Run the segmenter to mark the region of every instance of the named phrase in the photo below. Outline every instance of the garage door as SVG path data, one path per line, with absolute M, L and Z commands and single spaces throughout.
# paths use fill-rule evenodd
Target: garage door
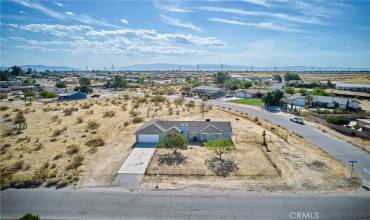
M 139 141 L 138 139 L 139 142 L 150 143 L 155 143 L 159 142 L 159 135 L 151 135 L 145 134 L 147 135 L 139 135 L 138 137 Z

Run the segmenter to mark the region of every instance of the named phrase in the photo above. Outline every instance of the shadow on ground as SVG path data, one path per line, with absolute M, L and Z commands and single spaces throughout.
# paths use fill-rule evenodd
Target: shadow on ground
M 205 162 L 209 170 L 210 170 L 216 174 L 224 177 L 228 176 L 238 170 L 239 168 L 235 162 L 233 160 L 229 159 L 224 159 L 216 158 L 216 157 L 210 160 L 206 160 L 206 162 Z
M 179 152 L 172 152 L 174 153 L 169 153 L 161 155 L 160 154 L 158 159 L 159 165 L 164 165 L 171 166 L 175 165 L 178 166 L 178 165 L 186 163 L 186 157 Z

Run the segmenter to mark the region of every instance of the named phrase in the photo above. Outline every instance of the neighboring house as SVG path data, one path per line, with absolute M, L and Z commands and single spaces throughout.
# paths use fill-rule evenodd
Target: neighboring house
M 261 96 L 261 94 L 260 89 L 240 89 L 235 92 L 235 97 L 240 98 L 256 98 Z
M 297 95 L 292 95 L 294 96 L 290 96 L 284 99 L 285 102 L 290 105 L 304 107 L 305 105 L 305 98 L 303 96 Z
M 340 90 L 344 90 L 356 92 L 365 92 L 370 93 L 370 85 L 368 84 L 358 84 L 342 83 L 338 83 L 335 85 L 335 89 Z
M 160 139 L 166 135 L 173 132 L 180 133 L 184 135 L 185 139 L 189 142 L 196 142 L 198 141 L 203 142 L 209 140 L 219 139 L 224 138 L 231 140 L 232 136 L 232 128 L 230 122 L 218 121 L 212 121 L 208 120 L 204 121 L 175 121 L 153 120 L 154 121 L 147 122 L 136 131 L 136 141 L 139 143 L 159 143 Z
M 357 119 L 357 124 L 362 127 L 365 126 L 370 126 L 370 119 Z
M 72 100 L 85 99 L 87 97 L 86 93 L 85 93 L 78 91 L 71 91 L 73 92 L 69 92 L 65 94 L 59 95 L 58 100 L 61 101 L 68 100 Z
M 271 91 L 278 90 L 283 91 L 284 86 L 283 85 L 282 83 L 276 83 L 272 85 L 269 87 L 269 90 L 273 90 Z
M 194 88 L 190 91 L 196 94 L 201 97 L 205 95 L 209 97 L 219 97 L 223 95 L 224 95 L 224 90 L 220 88 L 211 86 L 199 86 Z
M 331 108 L 340 108 L 344 109 L 347 107 L 356 110 L 360 109 L 360 102 L 354 99 L 346 98 L 335 97 L 329 96 L 313 96 L 312 103 L 312 107 Z

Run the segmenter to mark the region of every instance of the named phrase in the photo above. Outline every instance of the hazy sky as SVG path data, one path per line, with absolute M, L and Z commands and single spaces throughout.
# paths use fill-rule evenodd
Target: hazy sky
M 284 66 L 293 65 L 370 67 L 370 0 L 350 0 L 342 1 L 332 0 L 318 1 L 288 0 L 198 1 L 125 1 L 121 0 L 111 1 L 91 1 L 85 0 L 75 1 L 49 1 L 1 0 L 1 66 L 28 64 L 63 65 L 78 67 L 102 68 L 113 64 L 117 66 L 152 63 L 176 63 L 180 64 L 217 63 L 262 66 Z

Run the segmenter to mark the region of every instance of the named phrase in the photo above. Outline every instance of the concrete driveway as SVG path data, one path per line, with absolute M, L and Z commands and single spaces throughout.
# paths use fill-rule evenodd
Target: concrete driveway
M 117 173 L 117 175 L 113 183 L 114 186 L 121 186 L 131 188 L 137 188 L 140 184 L 155 152 L 157 144 L 156 143 L 152 143 L 138 144 L 138 143 L 134 145 L 134 148 L 126 159 L 121 167 Z

